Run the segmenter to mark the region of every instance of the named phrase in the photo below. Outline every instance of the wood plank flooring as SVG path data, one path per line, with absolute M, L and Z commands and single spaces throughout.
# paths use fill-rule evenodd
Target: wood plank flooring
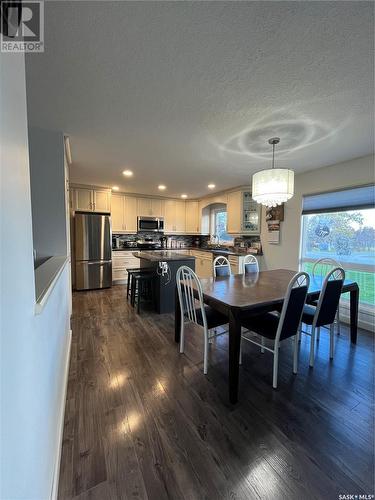
M 240 370 L 239 404 L 229 405 L 227 386 L 227 339 L 225 334 L 211 344 L 208 376 L 203 375 L 203 335 L 199 329 L 187 328 L 185 355 L 180 355 L 174 340 L 173 316 L 143 312 L 139 317 L 125 301 L 125 287 L 117 286 L 107 290 L 75 293 L 73 299 L 73 339 L 66 408 L 59 490 L 59 499 L 91 500 L 144 499 L 209 499 L 338 499 L 340 494 L 374 494 L 373 425 L 373 335 L 360 330 L 358 346 L 350 345 L 348 329 L 343 327 L 341 336 L 336 338 L 335 360 L 330 363 L 328 357 L 328 335 L 323 329 L 313 370 L 308 368 L 308 339 L 305 335 L 301 343 L 298 376 L 292 375 L 292 349 L 290 344 L 283 345 L 280 352 L 278 391 L 272 389 L 272 356 L 247 343 L 243 347 L 243 364 Z

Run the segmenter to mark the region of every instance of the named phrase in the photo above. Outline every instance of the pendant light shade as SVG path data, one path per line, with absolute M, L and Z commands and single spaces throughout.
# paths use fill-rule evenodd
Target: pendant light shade
M 257 202 L 268 207 L 274 207 L 287 201 L 294 195 L 294 171 L 287 169 L 274 168 L 274 153 L 275 145 L 279 143 L 280 139 L 278 138 L 273 138 L 268 141 L 273 147 L 273 158 L 272 169 L 268 169 L 260 171 L 254 174 L 252 178 L 252 197 Z

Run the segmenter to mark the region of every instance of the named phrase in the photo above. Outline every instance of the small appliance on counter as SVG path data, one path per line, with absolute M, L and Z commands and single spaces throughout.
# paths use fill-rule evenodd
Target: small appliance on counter
M 112 236 L 112 249 L 120 249 L 121 247 L 121 241 L 120 237 L 116 236 Z
M 161 243 L 160 241 L 156 241 L 151 238 L 145 237 L 145 238 L 137 240 L 137 248 L 147 250 L 156 250 L 161 248 Z
M 164 237 L 161 237 L 159 241 L 160 241 L 161 247 L 163 249 L 167 249 L 168 247 L 168 237 L 166 236 L 162 236 Z
M 137 248 L 137 241 L 133 240 L 134 241 L 123 241 L 123 243 L 122 247 L 125 248 Z

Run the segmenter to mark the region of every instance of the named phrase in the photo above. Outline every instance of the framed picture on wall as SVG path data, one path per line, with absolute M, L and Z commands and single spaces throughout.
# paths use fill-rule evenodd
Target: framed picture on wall
M 266 210 L 266 221 L 283 221 L 284 219 L 284 204 L 282 204 L 275 207 L 267 207 Z

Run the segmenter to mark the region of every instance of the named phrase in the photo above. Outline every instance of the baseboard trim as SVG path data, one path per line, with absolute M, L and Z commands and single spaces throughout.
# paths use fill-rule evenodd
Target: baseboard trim
M 68 330 L 68 335 L 65 361 L 63 379 L 63 392 L 60 404 L 60 409 L 58 419 L 58 438 L 53 477 L 51 496 L 51 500 L 56 500 L 58 493 L 59 479 L 61 456 L 64 425 L 64 420 L 65 410 L 68 379 L 70 360 L 70 356 L 72 336 L 72 330 Z

